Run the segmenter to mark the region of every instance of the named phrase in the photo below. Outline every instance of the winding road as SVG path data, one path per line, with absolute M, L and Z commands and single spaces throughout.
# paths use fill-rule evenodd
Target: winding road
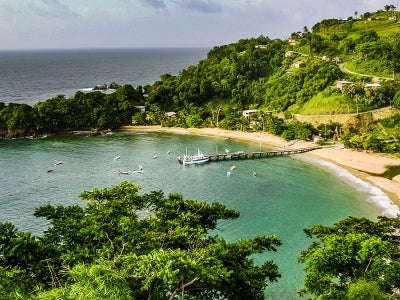
M 340 70 L 344 73 L 361 76 L 364 77 L 372 77 L 372 81 L 374 82 L 378 82 L 380 79 L 387 80 L 394 80 L 394 78 L 386 77 L 381 77 L 373 75 L 363 74 L 351 71 L 345 68 L 345 63 L 340 63 L 339 66 Z

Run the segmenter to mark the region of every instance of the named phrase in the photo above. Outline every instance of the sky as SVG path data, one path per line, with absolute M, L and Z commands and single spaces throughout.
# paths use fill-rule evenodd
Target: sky
M 0 50 L 29 49 L 110 48 L 185 47 L 202 47 L 211 48 L 236 42 L 241 39 L 264 36 L 274 38 L 287 39 L 293 32 L 302 31 L 305 26 L 310 29 L 316 23 L 324 19 L 354 17 L 356 11 L 358 15 L 367 12 L 373 12 L 389 4 L 397 5 L 396 0 L 0 0 Z

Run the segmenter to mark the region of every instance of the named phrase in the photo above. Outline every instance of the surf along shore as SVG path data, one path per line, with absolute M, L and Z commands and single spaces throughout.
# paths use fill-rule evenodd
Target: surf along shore
M 400 174 L 391 179 L 384 178 L 382 175 L 387 170 L 386 166 L 396 166 L 400 167 L 400 158 L 396 158 L 388 155 L 383 154 L 362 152 L 344 148 L 338 144 L 325 147 L 302 154 L 333 163 L 345 169 L 355 176 L 380 189 L 388 195 L 392 202 L 400 208 Z M 289 142 L 277 136 L 263 132 L 251 132 L 233 131 L 214 128 L 172 128 L 157 126 L 124 126 L 120 130 L 145 131 L 153 131 L 177 133 L 182 133 L 209 136 L 215 136 L 253 142 L 261 143 L 282 149 L 292 149 L 305 148 L 313 145 L 309 142 L 303 141 Z

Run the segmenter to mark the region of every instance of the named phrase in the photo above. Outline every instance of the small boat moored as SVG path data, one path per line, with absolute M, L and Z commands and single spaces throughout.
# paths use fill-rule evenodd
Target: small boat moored
M 179 156 L 178 159 L 179 162 L 185 165 L 194 164 L 199 164 L 204 163 L 210 161 L 210 157 L 205 155 L 198 149 L 198 150 L 197 154 L 192 155 L 188 155 L 186 154 L 182 156 Z
M 55 166 L 63 164 L 63 161 L 60 161 L 54 160 L 54 166 Z
M 129 175 L 133 172 L 131 171 L 121 171 L 119 170 L 116 172 L 120 175 Z

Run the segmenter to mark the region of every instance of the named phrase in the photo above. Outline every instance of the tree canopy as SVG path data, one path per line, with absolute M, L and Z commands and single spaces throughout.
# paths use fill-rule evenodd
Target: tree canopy
M 39 237 L 26 232 L 19 232 L 12 223 L 0 223 L 0 289 L 0 298 L 15 299 L 19 297 L 41 299 L 81 299 L 89 297 L 93 299 L 184 299 L 263 299 L 265 288 L 280 277 L 277 265 L 272 261 L 267 260 L 257 266 L 254 262 L 253 255 L 276 250 L 281 243 L 276 235 L 261 236 L 229 243 L 216 234 L 218 221 L 239 218 L 239 212 L 231 210 L 216 202 L 210 204 L 187 199 L 176 193 L 165 196 L 161 190 L 141 195 L 139 187 L 129 182 L 122 182 L 110 188 L 95 188 L 79 195 L 86 203 L 82 206 L 57 206 L 45 205 L 35 209 L 35 216 L 45 218 L 49 221 L 49 228 Z
M 313 295 L 313 299 L 398 299 L 400 284 L 400 238 L 399 234 L 400 224 L 400 217 L 392 218 L 380 216 L 376 222 L 363 218 L 349 217 L 331 226 L 317 225 L 305 230 L 307 236 L 314 239 L 313 243 L 300 254 L 299 261 L 305 264 L 305 273 L 304 288 L 300 291 L 301 295 Z

